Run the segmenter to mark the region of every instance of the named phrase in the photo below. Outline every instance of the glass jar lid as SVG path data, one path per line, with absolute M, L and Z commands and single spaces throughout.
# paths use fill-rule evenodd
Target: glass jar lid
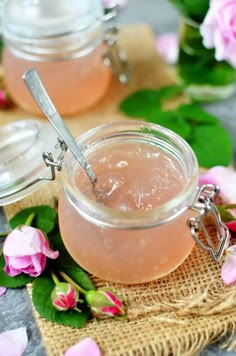
M 78 52 L 88 50 L 94 48 L 102 41 L 103 33 L 102 21 L 103 21 L 104 10 L 100 0 L 57 0 L 56 2 L 47 0 L 7 0 L 3 8 L 2 25 L 3 36 L 8 46 L 13 51 L 37 55 L 62 53 L 65 57 L 68 53 L 72 56 L 71 52 L 75 55 L 74 51 Z
M 57 141 L 57 135 L 53 128 L 48 124 L 32 119 L 14 122 L 0 128 L 0 207 L 14 202 L 21 199 L 32 192 L 39 188 L 40 185 L 50 178 L 49 169 L 45 164 L 42 154 L 45 152 L 55 152 L 55 145 Z

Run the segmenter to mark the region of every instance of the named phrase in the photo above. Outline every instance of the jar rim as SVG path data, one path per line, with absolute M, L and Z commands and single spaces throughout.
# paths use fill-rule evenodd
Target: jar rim
M 11 52 L 28 60 L 56 60 L 80 57 L 90 52 L 98 46 L 102 41 L 104 32 L 103 19 L 104 13 L 102 5 L 99 0 L 84 0 L 79 2 L 72 0 L 67 4 L 67 1 L 62 0 L 56 5 L 52 2 L 41 0 L 39 2 L 29 1 L 20 2 L 16 0 L 11 0 L 4 3 L 2 14 L 2 32 L 4 41 Z M 20 14 L 23 10 L 24 15 L 23 20 Z
M 155 124 L 133 120 L 132 121 L 116 122 L 105 124 L 92 129 L 83 134 L 75 140 L 80 146 L 85 156 L 94 149 L 109 136 L 118 134 L 120 135 L 132 131 L 139 135 L 144 135 L 150 139 L 156 139 L 156 135 L 159 135 L 158 140 L 161 139 L 163 144 L 168 145 L 178 153 L 186 175 L 186 184 L 180 192 L 169 201 L 155 207 L 151 210 L 147 211 L 120 211 L 102 205 L 86 196 L 75 184 L 73 171 L 78 168 L 78 164 L 72 154 L 68 150 L 64 158 L 62 168 L 62 172 L 60 176 L 65 194 L 68 200 L 79 213 L 86 219 L 98 225 L 105 227 L 116 227 L 126 229 L 133 229 L 146 228 L 163 224 L 174 219 L 185 211 L 195 198 L 197 190 L 198 174 L 198 165 L 196 157 L 193 151 L 187 142 L 173 131 Z

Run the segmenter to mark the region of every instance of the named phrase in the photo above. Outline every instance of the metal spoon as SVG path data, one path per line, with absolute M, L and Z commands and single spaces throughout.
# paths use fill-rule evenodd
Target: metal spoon
M 51 123 L 66 144 L 68 148 L 72 153 L 84 170 L 88 176 L 93 185 L 94 185 L 97 179 L 95 174 L 85 157 L 80 147 L 78 146 L 69 130 L 68 129 L 60 115 L 57 111 L 48 94 L 42 82 L 36 69 L 32 68 L 27 70 L 23 76 L 23 79 L 29 91 L 36 102 L 42 111 Z

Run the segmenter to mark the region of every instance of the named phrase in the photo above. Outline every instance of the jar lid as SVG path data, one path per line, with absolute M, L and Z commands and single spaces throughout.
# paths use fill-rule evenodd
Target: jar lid
M 32 53 L 40 55 L 44 53 L 49 55 L 61 52 L 68 56 L 68 52 L 75 51 L 84 50 L 84 47 L 91 47 L 95 48 L 103 36 L 103 28 L 102 24 L 104 11 L 102 4 L 100 0 L 59 0 L 55 1 L 43 0 L 7 0 L 3 6 L 2 27 L 3 36 L 7 44 L 12 50 Z
M 39 188 L 40 185 L 46 182 L 48 176 L 50 176 L 50 170 L 45 164 L 42 156 L 43 152 L 55 152 L 56 148 L 55 147 L 57 140 L 57 135 L 51 125 L 32 119 L 28 119 L 11 123 L 5 126 L 0 127 L 0 206 L 6 205 L 17 201 Z

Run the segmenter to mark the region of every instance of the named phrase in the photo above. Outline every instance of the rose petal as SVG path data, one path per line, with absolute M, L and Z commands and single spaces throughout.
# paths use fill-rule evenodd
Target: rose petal
M 26 331 L 26 327 L 22 327 L 17 329 L 6 331 L 0 334 L 0 346 L 1 344 L 0 355 L 8 356 L 7 355 L 11 356 L 12 355 L 17 356 L 21 356 L 24 352 L 27 346 L 28 340 L 27 334 Z
M 225 284 L 230 284 L 235 282 L 236 280 L 236 245 L 233 245 L 226 249 L 226 254 L 225 258 L 221 271 L 221 276 Z
M 224 205 L 225 204 L 234 204 L 236 201 L 236 172 L 226 167 L 220 166 L 216 166 L 208 170 L 203 176 L 202 174 L 199 178 L 199 185 L 208 184 L 214 184 L 220 187 L 220 194 L 223 200 Z
M 71 347 L 65 352 L 65 356 L 101 356 L 101 353 L 99 348 L 97 344 L 92 338 L 88 337 L 87 337 Z
M 0 286 L 0 296 L 4 295 L 7 289 L 8 288 Z
M 158 36 L 155 41 L 156 47 L 160 55 L 165 59 L 167 63 L 171 64 L 175 64 L 177 62 L 178 54 L 178 38 L 177 34 L 173 33 L 169 33 Z
M 127 4 L 127 0 L 102 0 L 102 3 L 104 7 L 112 7 L 116 5 L 118 5 L 120 7 L 125 7 Z

